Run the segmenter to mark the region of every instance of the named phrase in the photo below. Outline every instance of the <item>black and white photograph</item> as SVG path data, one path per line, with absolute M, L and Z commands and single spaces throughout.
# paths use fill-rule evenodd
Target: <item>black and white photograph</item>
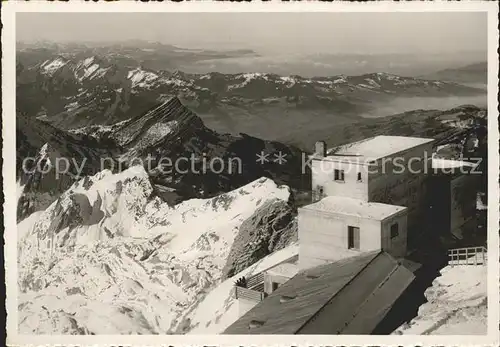
M 31 11 L 13 13 L 15 52 L 10 52 L 13 79 L 2 86 L 11 89 L 14 116 L 6 107 L 1 117 L 10 119 L 10 128 L 4 127 L 4 192 L 11 188 L 10 215 L 15 228 L 6 227 L 6 245 L 14 254 L 15 281 L 6 281 L 12 303 L 14 336 L 44 336 L 95 335 L 390 335 L 395 341 L 408 335 L 492 336 L 490 313 L 498 314 L 498 116 L 496 94 L 498 59 L 491 24 L 499 9 L 477 1 L 476 11 L 394 11 L 388 11 L 248 12 Z M 488 288 L 496 288 L 494 309 Z

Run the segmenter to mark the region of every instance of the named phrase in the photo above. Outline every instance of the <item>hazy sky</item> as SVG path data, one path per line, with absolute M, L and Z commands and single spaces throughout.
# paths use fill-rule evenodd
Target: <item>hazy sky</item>
M 487 51 L 487 22 L 486 13 L 443 12 L 439 13 L 326 13 L 321 13 L 18 13 L 16 20 L 18 41 L 50 40 L 55 41 L 110 41 L 132 39 L 156 41 L 187 47 L 214 48 L 252 48 L 260 51 L 300 53 L 305 52 L 348 53 L 434 53 L 473 50 Z

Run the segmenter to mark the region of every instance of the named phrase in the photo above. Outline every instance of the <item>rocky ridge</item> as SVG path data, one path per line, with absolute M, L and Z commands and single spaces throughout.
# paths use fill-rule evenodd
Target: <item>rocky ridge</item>
M 144 165 L 158 194 L 167 190 L 172 193 L 163 196 L 172 203 L 195 197 L 204 198 L 233 190 L 263 176 L 299 188 L 308 182 L 307 175 L 301 172 L 302 153 L 298 148 L 271 141 L 266 141 L 242 134 L 238 136 L 217 133 L 207 128 L 199 117 L 183 105 L 178 98 L 171 98 L 134 118 L 108 127 L 101 127 L 99 131 L 82 129 L 66 132 L 39 120 L 29 121 L 21 115 L 16 125 L 18 145 L 18 166 L 27 158 L 32 158 L 29 171 L 18 169 L 18 178 L 25 187 L 18 208 L 18 219 L 22 218 L 51 202 L 76 179 L 106 169 L 119 172 L 137 163 Z M 52 165 L 63 159 L 68 159 L 70 166 L 64 175 L 55 170 L 44 174 L 30 168 L 42 167 L 42 161 L 47 159 L 39 153 L 42 146 L 50 158 L 48 163 Z M 285 160 L 279 163 L 270 159 L 261 163 L 256 162 L 257 155 L 263 152 L 271 155 L 281 153 Z M 51 198 L 42 204 L 32 199 L 37 193 L 51 193 Z M 215 161 L 221 165 L 223 170 L 216 166 Z M 61 178 L 54 182 L 55 175 Z
M 277 185 L 269 179 L 260 179 L 238 189 L 210 199 L 193 199 L 171 207 L 156 196 L 147 174 L 141 166 L 134 166 L 116 175 L 107 170 L 76 182 L 45 210 L 36 212 L 18 224 L 18 245 L 19 329 L 21 333 L 38 334 L 167 334 L 175 332 L 182 316 L 200 303 L 209 291 L 220 283 L 230 249 L 242 223 L 269 201 L 288 201 L 290 193 L 287 187 Z

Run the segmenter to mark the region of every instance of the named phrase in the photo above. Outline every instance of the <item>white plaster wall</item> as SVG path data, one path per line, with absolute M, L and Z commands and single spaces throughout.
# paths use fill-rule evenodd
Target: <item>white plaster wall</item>
M 317 186 L 323 186 L 324 194 L 328 196 L 343 196 L 368 201 L 368 178 L 366 166 L 357 164 L 333 162 L 328 160 L 321 160 L 315 159 L 311 161 L 312 179 L 312 189 L 315 190 Z M 344 170 L 344 182 L 334 181 L 334 170 L 336 169 Z M 362 180 L 360 182 L 357 180 L 358 172 L 361 172 L 362 176 Z
M 329 213 L 304 209 L 299 209 L 298 224 L 299 236 L 299 267 L 302 269 L 341 259 L 350 255 L 354 255 L 367 251 L 380 250 L 382 246 L 381 239 L 381 223 L 380 221 L 339 214 Z M 348 250 L 348 226 L 360 227 L 360 250 Z
M 373 169 L 369 174 L 368 191 L 369 201 L 378 202 L 396 205 L 404 206 L 408 208 L 408 217 L 407 221 L 409 230 L 423 228 L 425 220 L 425 214 L 427 210 L 426 191 L 426 185 L 429 173 L 431 173 L 431 168 L 432 144 L 425 144 L 406 151 L 395 154 L 387 158 L 382 158 L 380 162 L 377 170 Z M 421 158 L 421 160 L 416 160 L 411 158 Z M 412 170 L 407 169 L 411 167 Z
M 450 196 L 451 200 L 450 219 L 450 228 L 452 232 L 461 228 L 465 224 L 469 224 L 469 228 L 475 226 L 470 222 L 475 219 L 476 207 L 476 202 L 477 186 L 476 177 L 473 175 L 461 175 L 450 181 Z
M 264 292 L 268 294 L 272 294 L 272 283 L 275 282 L 280 284 L 280 285 L 288 281 L 290 278 L 273 274 L 269 274 L 267 271 L 264 275 Z

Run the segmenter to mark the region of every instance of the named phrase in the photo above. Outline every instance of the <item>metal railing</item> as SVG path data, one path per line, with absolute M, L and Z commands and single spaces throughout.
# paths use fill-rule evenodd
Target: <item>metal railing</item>
M 237 286 L 235 286 L 235 298 L 238 299 L 244 299 L 252 301 L 259 302 L 263 300 L 265 296 L 265 293 L 263 292 L 258 291 L 250 289 Z
M 487 251 L 486 247 L 481 246 L 479 247 L 472 247 L 452 249 L 448 250 L 448 258 L 449 256 L 448 264 L 453 265 L 486 265 L 487 261 Z
M 252 289 L 258 286 L 264 282 L 264 273 L 262 272 L 260 273 L 250 277 L 246 280 L 247 285 L 246 286 L 247 288 Z

